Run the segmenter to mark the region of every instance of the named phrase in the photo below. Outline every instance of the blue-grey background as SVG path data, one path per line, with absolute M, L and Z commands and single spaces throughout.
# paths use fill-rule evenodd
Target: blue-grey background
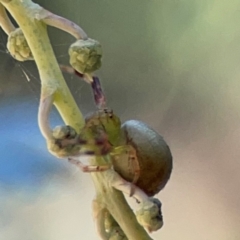
M 240 107 L 239 103 L 240 97 L 240 28 L 240 3 L 236 0 L 201 0 L 162 1 L 158 0 L 89 0 L 49 1 L 39 0 L 38 3 L 52 11 L 77 23 L 93 38 L 98 39 L 102 44 L 104 52 L 103 66 L 98 73 L 102 80 L 109 104 L 122 119 L 138 119 L 146 122 L 162 134 L 170 146 L 174 157 L 174 168 L 171 180 L 159 197 L 163 204 L 164 227 L 158 232 L 153 234 L 153 239 L 175 240 L 179 239 L 190 240 L 240 240 L 240 212 L 239 208 L 240 196 L 239 190 L 240 178 Z M 59 240 L 98 239 L 91 217 L 91 201 L 94 196 L 94 189 L 89 175 L 81 173 L 63 160 L 56 159 L 47 152 L 45 144 L 37 125 L 37 113 L 40 85 L 37 70 L 33 62 L 18 63 L 6 53 L 6 36 L 0 32 L 0 124 L 0 240 Z M 65 74 L 66 79 L 84 115 L 94 110 L 90 88 L 76 77 Z M 59 63 L 68 64 L 67 48 L 75 39 L 60 31 L 49 27 L 49 32 Z M 62 122 L 57 113 L 53 111 L 51 122 L 53 126 Z

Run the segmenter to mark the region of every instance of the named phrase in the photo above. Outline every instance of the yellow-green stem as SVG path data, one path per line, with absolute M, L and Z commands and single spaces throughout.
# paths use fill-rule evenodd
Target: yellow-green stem
M 84 123 L 84 119 L 75 102 L 66 84 L 52 49 L 47 32 L 46 25 L 40 21 L 36 20 L 34 14 L 37 14 L 32 10 L 38 10 L 40 7 L 28 0 L 21 1 L 17 0 L 12 0 L 11 2 L 3 4 L 8 10 L 11 14 L 16 20 L 23 32 L 26 38 L 38 68 L 41 80 L 42 87 L 41 94 L 41 98 L 44 98 L 50 95 L 54 94 L 54 104 L 59 112 L 65 123 L 72 126 L 78 131 L 83 127 Z
M 111 187 L 111 183 L 109 181 L 109 171 L 113 171 L 111 169 L 106 171 L 97 173 L 91 173 L 92 177 L 97 193 L 97 201 L 101 202 L 103 206 L 105 206 L 116 221 L 120 226 L 123 231 L 128 238 L 128 240 L 152 240 L 152 239 L 140 224 L 137 222 L 136 217 L 132 210 L 129 206 L 123 194 L 119 191 Z M 104 164 L 103 158 L 98 157 L 90 163 L 94 165 L 99 164 Z
M 11 21 L 10 21 L 6 12 L 5 9 L 1 3 L 0 4 L 0 25 L 6 34 L 9 35 L 10 33 L 11 32 L 15 30 L 15 28 Z
M 120 226 L 123 231 L 128 238 L 128 240 L 153 240 L 147 233 L 144 229 L 136 220 L 135 215 L 132 210 L 129 206 L 122 193 L 119 191 L 111 187 L 107 180 L 107 171 L 100 173 L 93 173 L 92 176 L 95 186 L 97 190 L 97 195 L 98 201 L 102 202 L 116 221 Z

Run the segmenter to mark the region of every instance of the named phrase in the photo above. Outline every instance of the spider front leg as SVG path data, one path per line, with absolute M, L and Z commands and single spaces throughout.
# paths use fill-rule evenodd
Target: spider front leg
M 119 146 L 114 148 L 114 150 L 109 154 L 111 154 L 114 168 L 123 178 L 132 183 L 130 195 L 131 197 L 134 193 L 138 179 L 139 179 L 141 171 L 136 151 L 133 146 L 127 145 L 122 145 L 124 146 Z
M 105 171 L 111 168 L 111 165 L 110 164 L 102 165 L 86 165 L 81 162 L 81 161 L 76 159 L 72 157 L 69 157 L 68 160 L 71 164 L 73 164 L 79 168 L 83 172 L 100 172 Z

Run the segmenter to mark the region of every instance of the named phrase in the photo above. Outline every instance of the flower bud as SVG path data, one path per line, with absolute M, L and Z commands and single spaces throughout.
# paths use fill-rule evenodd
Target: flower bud
M 83 74 L 89 73 L 93 72 L 101 67 L 102 49 L 100 43 L 97 41 L 89 38 L 86 40 L 81 39 L 72 44 L 69 49 L 70 61 L 71 66 L 77 71 Z
M 150 200 L 141 203 L 141 207 L 136 213 L 136 215 L 138 222 L 150 232 L 156 231 L 160 229 L 163 225 L 163 220 L 161 210 L 161 203 L 158 199 L 154 198 L 150 199 Z
M 10 53 L 16 60 L 20 61 L 33 60 L 33 58 L 32 54 L 25 37 L 21 29 L 19 28 L 17 28 L 17 29 L 10 33 L 8 37 L 8 40 L 7 47 Z

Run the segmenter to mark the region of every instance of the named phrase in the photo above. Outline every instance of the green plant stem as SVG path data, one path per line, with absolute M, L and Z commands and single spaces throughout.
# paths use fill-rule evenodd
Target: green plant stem
M 15 19 L 24 33 L 38 68 L 42 84 L 41 97 L 43 99 L 52 95 L 54 96 L 54 104 L 62 117 L 65 123 L 80 131 L 84 124 L 84 119 L 75 102 L 66 84 L 52 49 L 46 30 L 46 24 L 35 19 L 36 14 L 41 14 L 41 7 L 38 5 L 33 3 L 29 0 L 11 0 L 13 1 L 0 0 L 0 1 Z M 97 193 L 98 198 L 106 207 L 124 231 L 129 240 L 151 240 L 151 239 L 143 228 L 139 225 L 133 212 L 127 203 L 122 193 L 111 187 L 107 177 L 108 172 L 93 173 L 92 176 Z M 104 162 L 104 158 L 97 158 L 95 164 L 99 165 Z
M 97 193 L 97 199 L 103 206 L 107 208 L 110 213 L 119 225 L 129 240 L 152 240 L 148 234 L 142 226 L 137 222 L 136 217 L 132 210 L 129 206 L 123 194 L 119 191 L 111 187 L 111 181 L 110 183 L 111 177 L 108 176 L 115 170 L 110 169 L 106 171 L 97 173 L 91 173 L 92 177 Z M 92 165 L 103 165 L 105 162 L 103 158 L 98 157 L 96 160 L 91 162 Z
M 0 6 L 0 25 L 6 34 L 9 35 L 10 33 L 11 32 L 15 30 L 15 27 L 14 26 L 8 17 L 6 12 L 5 9 L 1 3 Z
M 35 61 L 39 72 L 42 87 L 41 92 L 41 99 L 53 94 L 54 96 L 54 104 L 66 124 L 70 125 L 78 131 L 83 127 L 84 123 L 84 119 L 75 102 L 67 86 L 63 76 L 52 49 L 47 32 L 46 25 L 40 21 L 35 20 L 35 15 L 38 10 L 42 11 L 39 5 L 35 4 L 28 0 L 21 1 L 17 0 L 12 0 L 11 2 L 3 4 L 11 14 L 17 22 L 19 26 L 22 30 L 26 38 L 33 55 Z

